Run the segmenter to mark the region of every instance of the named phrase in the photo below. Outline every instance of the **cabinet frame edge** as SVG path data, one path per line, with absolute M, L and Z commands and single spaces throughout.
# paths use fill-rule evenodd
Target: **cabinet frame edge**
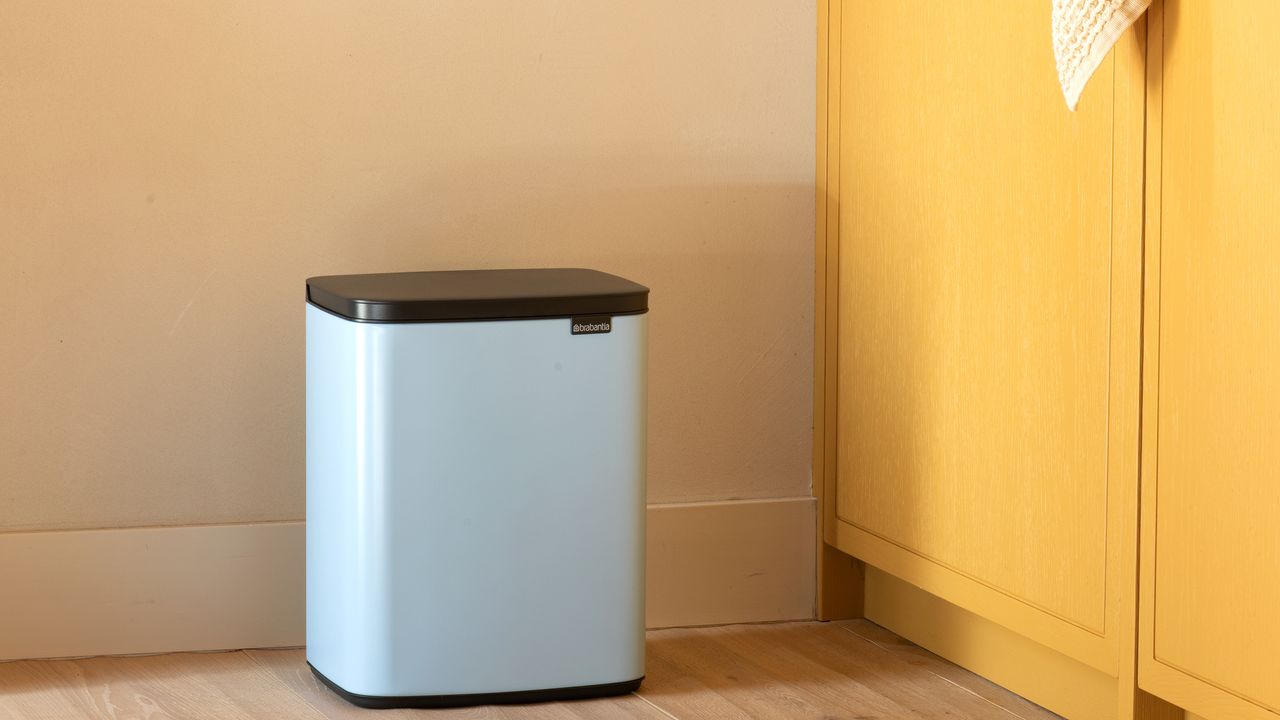
M 815 207 L 815 305 L 813 389 L 813 435 L 812 486 L 818 501 L 816 529 L 816 618 L 823 621 L 863 617 L 864 592 L 863 563 L 834 547 L 836 415 L 839 232 L 840 26 L 842 0 L 817 0 Z

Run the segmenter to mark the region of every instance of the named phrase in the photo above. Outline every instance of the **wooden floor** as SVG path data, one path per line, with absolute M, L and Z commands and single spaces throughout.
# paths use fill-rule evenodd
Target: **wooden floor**
M 914 718 L 1045 719 L 1058 717 L 864 620 L 835 623 L 792 623 L 649 631 L 647 647 L 647 679 L 636 694 L 602 700 L 431 711 L 370 711 L 352 707 L 318 684 L 306 667 L 302 649 L 268 650 L 0 663 L 0 720 L 97 718 L 163 720 L 210 718 L 335 720 L 360 717 L 393 720 L 405 718 L 582 719 L 763 718 L 853 720 Z

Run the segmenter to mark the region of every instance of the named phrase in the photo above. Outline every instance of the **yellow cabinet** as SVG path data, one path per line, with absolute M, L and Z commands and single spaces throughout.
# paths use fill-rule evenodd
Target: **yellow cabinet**
M 1210 720 L 1280 717 L 1280 69 L 1280 3 L 1242 0 L 1180 0 L 1155 7 L 1152 16 L 1148 186 L 1147 318 L 1144 408 L 1140 686 Z
M 815 455 L 824 565 L 840 567 L 828 545 L 865 562 L 865 615 L 1071 718 L 1177 718 L 1280 720 L 1280 26 L 1280 3 L 1252 0 L 1155 0 L 1146 20 L 1124 36 L 1089 84 L 1076 114 L 1067 112 L 1056 85 L 1048 35 L 1050 3 L 1019 0 L 905 2 L 822 0 L 820 7 L 818 335 Z M 846 565 L 843 576 L 824 572 L 822 582 L 862 577 Z M 834 607 L 836 594 L 824 583 L 821 607 Z
M 935 0 L 922 12 L 918 3 L 845 0 L 830 3 L 825 117 L 828 140 L 824 157 L 827 307 L 827 441 L 824 540 L 867 564 L 886 573 L 1044 648 L 1046 657 L 1064 656 L 1107 688 L 1092 704 L 1051 707 L 1083 717 L 1117 717 L 1123 683 L 1132 683 L 1136 580 L 1142 253 L 1144 57 L 1136 32 L 1128 33 L 1098 71 L 1075 113 L 1068 112 L 1057 84 L 1049 35 L 1051 3 L 1022 0 Z M 1013 688 L 1048 706 L 1081 690 L 1059 678 L 1058 695 L 1032 687 Z M 868 594 L 868 616 L 877 619 L 876 602 Z

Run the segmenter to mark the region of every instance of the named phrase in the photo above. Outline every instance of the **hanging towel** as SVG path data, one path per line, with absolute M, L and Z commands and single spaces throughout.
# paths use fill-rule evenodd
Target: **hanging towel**
M 1146 10 L 1152 0 L 1053 0 L 1052 23 L 1053 45 L 1059 79 L 1069 109 L 1074 111 L 1085 85 L 1117 40 Z

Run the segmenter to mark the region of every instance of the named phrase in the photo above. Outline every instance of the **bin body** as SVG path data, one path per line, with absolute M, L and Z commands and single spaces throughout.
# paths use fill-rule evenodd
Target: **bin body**
M 417 312 L 388 313 L 386 304 L 368 306 L 396 319 L 379 321 L 341 315 L 351 309 L 316 291 L 325 278 L 309 280 L 307 323 L 307 659 L 313 669 L 330 687 L 357 704 L 378 707 L 423 707 L 582 697 L 631 691 L 644 674 L 644 567 L 646 314 L 619 300 L 626 314 L 572 312 L 579 306 L 529 303 L 528 311 L 570 313 L 564 316 L 505 317 L 523 307 L 516 301 L 498 308 L 423 310 L 441 294 L 430 289 L 433 273 L 418 273 L 426 290 L 403 295 L 419 302 Z M 376 276 L 361 276 L 365 294 L 376 295 Z M 502 278 L 479 278 L 477 295 Z M 608 303 L 598 298 L 581 309 L 604 310 Z

